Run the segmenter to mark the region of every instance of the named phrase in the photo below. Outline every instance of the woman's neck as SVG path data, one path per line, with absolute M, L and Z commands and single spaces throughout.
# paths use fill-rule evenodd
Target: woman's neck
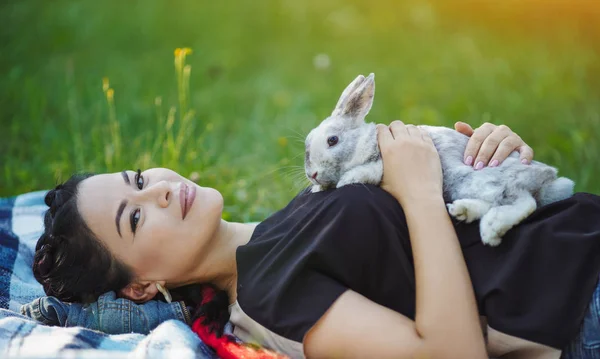
M 238 247 L 244 245 L 249 242 L 256 225 L 239 223 L 227 222 L 221 219 L 221 223 L 217 231 L 210 247 L 206 249 L 206 254 L 197 262 L 198 264 L 185 284 L 194 283 L 210 283 L 227 292 L 231 303 L 235 302 L 237 295 L 237 274 L 236 251 Z

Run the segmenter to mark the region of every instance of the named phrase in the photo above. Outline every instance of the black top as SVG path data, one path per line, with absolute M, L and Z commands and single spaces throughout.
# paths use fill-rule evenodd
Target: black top
M 301 342 L 304 335 L 346 289 L 352 289 L 373 301 L 414 319 L 415 313 L 415 282 L 412 253 L 404 213 L 395 198 L 376 186 L 350 185 L 339 189 L 314 193 L 302 192 L 286 207 L 257 226 L 248 244 L 237 249 L 238 280 L 238 302 L 246 314 L 265 327 L 286 338 Z M 538 209 L 517 227 L 507 233 L 499 247 L 490 247 L 482 244 L 477 223 L 469 224 L 454 222 L 472 280 L 480 314 L 487 316 L 490 327 L 507 334 L 561 349 L 576 335 L 597 282 L 600 271 L 600 197 L 581 193 L 570 198 Z

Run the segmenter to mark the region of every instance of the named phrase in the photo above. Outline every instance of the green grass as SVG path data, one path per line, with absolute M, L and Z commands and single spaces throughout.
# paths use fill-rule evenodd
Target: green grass
M 537 159 L 559 167 L 561 174 L 576 180 L 577 190 L 600 193 L 600 99 L 599 11 L 592 1 L 437 1 L 346 1 L 342 0 L 274 1 L 63 1 L 41 2 L 11 0 L 0 3 L 0 20 L 4 27 L 0 35 L 0 197 L 51 187 L 76 171 L 104 172 L 160 166 L 171 168 L 188 177 L 197 172 L 199 184 L 218 188 L 226 199 L 225 217 L 237 220 L 259 220 L 286 204 L 305 183 L 302 179 L 303 136 L 329 114 L 344 86 L 360 73 L 375 72 L 377 83 L 376 100 L 368 121 L 387 122 L 399 118 L 406 122 L 450 126 L 458 119 L 476 125 L 486 121 L 508 124 L 534 148 Z M 184 47 L 194 50 L 185 60 L 190 67 L 189 90 L 182 68 L 175 70 L 173 50 Z M 314 58 L 325 53 L 331 61 L 328 68 L 315 67 Z M 115 100 L 108 101 L 102 78 L 108 78 Z

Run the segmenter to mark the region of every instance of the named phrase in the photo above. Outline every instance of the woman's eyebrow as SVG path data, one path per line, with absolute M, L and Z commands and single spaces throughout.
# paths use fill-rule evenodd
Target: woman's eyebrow
M 122 238 L 120 228 L 120 222 L 122 214 L 128 202 L 126 201 L 128 200 L 123 200 L 120 205 L 117 212 L 115 220 L 117 231 L 120 237 Z
M 127 171 L 122 171 L 121 174 L 124 180 L 127 185 L 130 185 L 130 181 L 128 176 L 126 172 Z
M 127 204 L 127 200 L 123 200 L 120 205 L 117 211 L 117 213 L 115 218 L 115 222 L 118 234 L 122 238 L 121 232 L 120 229 L 120 222 L 122 214 Z M 130 181 L 126 171 L 122 171 L 121 174 L 123 178 L 126 185 L 130 187 Z

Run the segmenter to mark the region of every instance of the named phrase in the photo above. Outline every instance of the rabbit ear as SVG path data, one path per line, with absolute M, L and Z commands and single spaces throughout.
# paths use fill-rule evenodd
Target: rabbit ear
M 345 103 L 350 95 L 356 90 L 365 79 L 364 75 L 360 75 L 352 81 L 344 90 L 337 103 L 332 113 L 332 116 L 340 115 Z
M 371 73 L 359 86 L 356 90 L 352 92 L 346 101 L 345 101 L 339 114 L 350 119 L 358 121 L 363 121 L 365 116 L 368 114 L 372 106 L 375 89 L 374 73 Z

